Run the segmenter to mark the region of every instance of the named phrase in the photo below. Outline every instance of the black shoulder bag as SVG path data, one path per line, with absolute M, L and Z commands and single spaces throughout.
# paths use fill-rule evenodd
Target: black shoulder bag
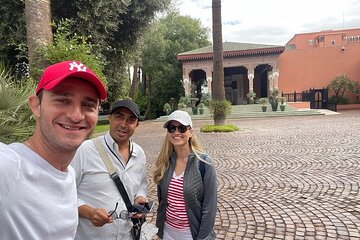
M 121 195 L 126 206 L 127 210 L 129 213 L 133 212 L 137 212 L 137 208 L 132 205 L 130 199 L 122 182 L 105 149 L 99 138 L 94 138 L 96 139 L 92 139 L 92 140 L 97 148 L 98 151 L 111 177 L 115 183 Z M 132 222 L 133 222 L 133 226 L 131 230 L 131 233 L 134 240 L 138 240 L 140 239 L 141 227 L 142 225 L 145 221 L 145 217 L 141 218 L 131 218 Z

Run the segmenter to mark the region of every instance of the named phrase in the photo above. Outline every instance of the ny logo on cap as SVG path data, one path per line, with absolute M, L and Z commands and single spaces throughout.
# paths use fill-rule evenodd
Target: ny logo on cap
M 79 64 L 75 62 L 74 62 L 70 63 L 70 65 L 69 70 L 72 71 L 73 71 L 75 67 L 77 70 L 78 71 L 86 72 L 86 68 L 87 70 L 86 66 L 85 66 L 81 63 Z

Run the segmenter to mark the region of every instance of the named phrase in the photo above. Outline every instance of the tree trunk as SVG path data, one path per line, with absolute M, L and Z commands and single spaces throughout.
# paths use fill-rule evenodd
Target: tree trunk
M 212 0 L 213 22 L 213 56 L 214 54 L 213 61 L 213 70 L 212 93 L 212 98 L 215 100 L 221 100 L 225 99 L 224 79 L 223 60 L 223 54 L 222 31 L 221 8 L 221 0 Z
M 138 89 L 139 81 L 139 76 L 138 72 L 140 69 L 140 65 L 138 62 L 134 64 L 133 69 L 133 76 L 132 83 L 130 88 L 129 95 L 132 99 L 135 99 L 137 90 Z
M 45 68 L 48 64 L 44 59 L 37 51 L 37 49 L 45 46 L 53 42 L 53 37 L 51 25 L 51 13 L 50 0 L 25 0 L 26 27 L 27 31 L 27 37 L 28 53 L 30 69 L 30 74 L 35 80 L 39 79 L 40 75 L 36 69 L 41 69 Z
M 144 114 L 144 119 L 147 119 L 149 112 L 150 114 L 151 108 L 151 104 L 152 100 L 151 102 L 152 91 L 151 90 L 152 88 L 151 83 L 152 85 L 151 80 L 152 80 L 151 77 L 146 75 L 145 77 L 146 79 L 145 91 L 148 93 L 147 106 L 146 110 Z
M 212 93 L 212 100 L 221 101 L 225 99 L 224 77 L 223 60 L 223 54 L 222 31 L 221 8 L 221 0 L 212 0 L 212 6 L 213 28 L 213 70 Z M 222 112 L 218 111 L 217 112 L 215 108 L 213 115 L 215 125 L 222 125 L 225 123 L 226 115 Z

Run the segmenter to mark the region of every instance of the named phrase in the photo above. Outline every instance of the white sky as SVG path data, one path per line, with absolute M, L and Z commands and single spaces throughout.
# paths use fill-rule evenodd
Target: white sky
M 223 41 L 265 44 L 285 45 L 295 34 L 320 31 L 325 30 L 335 30 L 353 28 L 360 28 L 360 0 L 300 0 L 296 1 L 290 0 L 222 0 Z M 188 15 L 194 18 L 200 19 L 204 27 L 212 28 L 212 0 L 177 0 L 177 7 L 180 11 L 181 15 Z M 210 41 L 212 41 L 212 35 L 209 35 Z

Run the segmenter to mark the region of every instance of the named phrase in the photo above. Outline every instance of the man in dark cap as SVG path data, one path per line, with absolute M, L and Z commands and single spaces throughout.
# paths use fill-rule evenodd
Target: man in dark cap
M 99 153 L 94 140 L 85 141 L 79 148 L 71 164 L 75 168 L 78 191 L 79 223 L 75 239 L 133 239 L 130 232 L 133 224 L 128 215 L 126 206 L 124 202 Z M 140 111 L 136 103 L 129 99 L 125 99 L 116 102 L 112 107 L 109 117 L 110 130 L 105 135 L 97 137 L 104 149 L 126 189 L 128 195 L 132 204 L 144 204 L 147 200 L 146 158 L 143 149 L 131 140 L 131 138 L 139 124 Z M 115 209 L 116 214 L 108 214 Z

